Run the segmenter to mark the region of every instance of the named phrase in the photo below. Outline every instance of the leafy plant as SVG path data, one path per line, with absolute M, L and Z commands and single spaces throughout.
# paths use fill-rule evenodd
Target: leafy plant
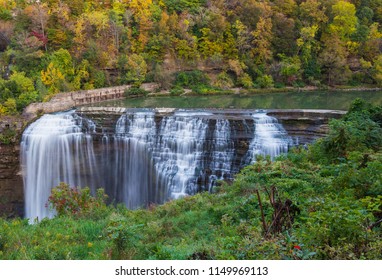
M 48 200 L 49 206 L 55 210 L 59 216 L 72 216 L 74 217 L 89 216 L 93 215 L 98 212 L 107 207 L 105 203 L 107 198 L 105 194 L 103 189 L 98 189 L 95 196 L 92 196 L 88 187 L 82 189 L 69 187 L 69 185 L 64 183 L 60 183 L 60 185 L 52 189 L 52 192 Z
M 141 88 L 137 87 L 132 87 L 127 89 L 126 89 L 124 93 L 126 97 L 137 96 L 142 96 L 142 95 L 144 96 L 148 94 L 149 93 L 145 90 Z

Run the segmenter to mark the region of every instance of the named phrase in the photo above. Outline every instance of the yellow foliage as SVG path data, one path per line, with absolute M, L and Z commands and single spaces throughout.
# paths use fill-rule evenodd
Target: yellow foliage
M 368 39 L 372 40 L 375 39 L 381 39 L 382 37 L 382 33 L 380 32 L 379 31 L 379 23 L 373 23 L 370 27 L 370 32 L 368 36 Z
M 60 85 L 64 80 L 65 82 L 65 77 L 61 72 L 59 69 L 54 67 L 53 63 L 50 63 L 48 66 L 46 71 L 42 70 L 41 73 L 41 79 L 43 83 L 49 87 L 49 91 L 53 93 L 58 93 L 60 90 Z
M 85 15 L 86 18 L 88 23 L 96 27 L 96 32 L 98 37 L 100 31 L 107 29 L 109 26 L 109 19 L 107 13 L 103 11 L 93 11 L 93 12 L 86 14 Z
M 376 81 L 379 86 L 382 86 L 382 55 L 380 55 L 375 59 L 374 64 L 374 75 L 373 77 L 375 81 Z
M 128 7 L 133 10 L 135 14 L 141 15 L 146 14 L 144 15 L 149 15 L 151 14 L 150 9 L 151 4 L 152 6 L 152 0 L 129 0 Z
M 6 9 L 10 9 L 8 10 L 15 8 L 16 6 L 16 2 L 12 0 L 0 0 L 0 7 L 2 7 Z
M 367 61 L 362 58 L 360 60 L 361 67 L 364 69 L 368 69 L 372 68 L 372 63 L 369 61 Z
M 346 46 L 349 52 L 352 53 L 356 54 L 359 48 L 360 44 L 361 43 L 351 41 L 347 41 L 349 42 L 346 42 Z
M 260 18 L 256 26 L 256 30 L 252 32 L 254 38 L 253 43 L 256 46 L 253 50 L 253 54 L 257 63 L 261 64 L 268 60 L 272 57 L 271 45 L 272 33 L 272 23 L 271 18 L 260 17 Z

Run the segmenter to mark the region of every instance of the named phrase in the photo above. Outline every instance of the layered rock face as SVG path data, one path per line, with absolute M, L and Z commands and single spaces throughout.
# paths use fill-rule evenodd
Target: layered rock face
M 0 162 L 0 216 L 5 217 L 10 217 L 23 216 L 24 200 L 23 185 L 23 181 L 20 169 L 20 164 L 19 145 L 0 145 L 0 155 L 1 153 Z
M 311 143 L 318 138 L 324 137 L 328 132 L 328 124 L 331 119 L 338 119 L 342 117 L 347 111 L 333 110 L 308 110 L 292 109 L 290 110 L 267 110 L 267 114 L 276 118 L 282 124 L 284 128 L 292 138 L 296 140 L 299 145 L 302 145 Z

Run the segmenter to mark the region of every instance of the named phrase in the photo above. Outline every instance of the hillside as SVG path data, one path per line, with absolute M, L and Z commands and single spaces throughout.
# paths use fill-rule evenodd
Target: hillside
M 137 85 L 145 81 L 159 82 L 163 88 L 172 89 L 173 94 L 180 94 L 182 87 L 192 87 L 195 93 L 207 93 L 232 87 L 259 88 L 292 86 L 375 85 L 381 86 L 382 80 L 381 30 L 382 16 L 382 0 L 321 0 L 267 0 L 263 1 L 251 0 L 230 1 L 216 0 L 148 0 L 105 0 L 101 1 L 59 0 L 0 0 L 0 114 L 17 114 L 30 102 L 48 100 L 58 92 L 118 85 L 127 83 Z

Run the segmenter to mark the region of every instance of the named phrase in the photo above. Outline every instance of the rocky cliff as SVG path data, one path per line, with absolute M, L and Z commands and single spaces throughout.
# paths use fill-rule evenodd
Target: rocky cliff
M 23 216 L 23 200 L 24 196 L 23 191 L 23 182 L 20 168 L 19 149 L 19 145 L 0 145 L 0 212 L 0 216 L 4 217 L 8 217 Z

